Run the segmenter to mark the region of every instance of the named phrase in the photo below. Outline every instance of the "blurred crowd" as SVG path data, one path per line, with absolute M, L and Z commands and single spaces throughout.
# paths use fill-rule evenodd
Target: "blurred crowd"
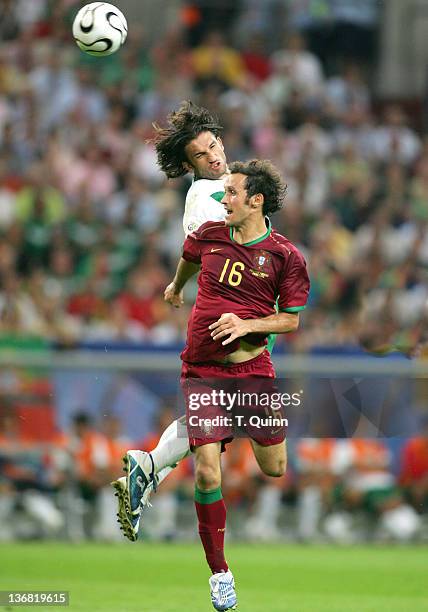
M 190 177 L 168 182 L 158 170 L 151 140 L 153 122 L 161 122 L 184 99 L 191 99 L 218 114 L 224 127 L 224 142 L 228 160 L 260 157 L 273 159 L 288 182 L 287 206 L 273 220 L 275 226 L 302 249 L 308 261 L 313 287 L 302 330 L 288 342 L 303 351 L 319 345 L 362 344 L 368 348 L 396 345 L 409 353 L 426 328 L 428 288 L 428 140 L 414 128 L 420 124 L 397 105 L 374 106 L 370 84 L 374 74 L 367 65 L 344 56 L 343 61 L 328 62 L 311 52 L 299 30 L 280 35 L 284 22 L 279 21 L 273 37 L 258 19 L 254 3 L 244 2 L 230 16 L 229 29 L 204 30 L 195 39 L 189 27 L 198 16 L 187 8 L 179 22 L 152 43 L 138 23 L 133 25 L 123 50 L 108 58 L 93 58 L 80 52 L 71 40 L 70 24 L 78 4 L 72 0 L 23 2 L 0 0 L 0 296 L 0 344 L 54 343 L 68 346 L 91 341 L 165 344 L 183 339 L 189 309 L 171 312 L 162 302 L 162 291 L 171 277 L 183 239 L 181 217 Z
M 402 441 L 393 448 L 390 441 L 355 439 L 289 439 L 290 464 L 285 479 L 270 479 L 260 473 L 248 440 L 236 439 L 223 456 L 223 494 L 230 512 L 228 516 L 228 532 L 231 537 L 268 541 L 291 540 L 309 541 L 322 540 L 344 543 L 359 541 L 428 540 L 428 425 L 418 437 Z M 131 440 L 124 436 L 120 420 L 111 413 L 93 420 L 83 408 L 74 414 L 68 429 L 43 441 L 23 435 L 16 410 L 3 410 L 0 419 L 0 539 L 61 538 L 76 541 L 89 538 L 110 541 L 122 541 L 116 521 L 116 506 L 110 481 L 117 478 L 121 457 L 129 447 L 154 449 L 164 428 L 174 419 L 174 411 L 166 405 L 159 411 L 154 431 L 141 440 Z M 193 479 L 192 462 L 186 458 L 165 480 L 151 499 L 153 507 L 145 510 L 143 524 L 145 539 L 194 538 Z

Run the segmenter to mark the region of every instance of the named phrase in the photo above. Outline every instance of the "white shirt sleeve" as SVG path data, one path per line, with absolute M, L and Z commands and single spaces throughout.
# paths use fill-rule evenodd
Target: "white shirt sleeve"
M 183 219 L 183 228 L 186 236 L 197 229 L 204 223 L 208 221 L 221 221 L 225 219 L 225 211 L 223 206 L 220 201 L 223 190 L 223 182 L 219 180 L 200 179 L 192 184 L 186 196 L 185 209 Z

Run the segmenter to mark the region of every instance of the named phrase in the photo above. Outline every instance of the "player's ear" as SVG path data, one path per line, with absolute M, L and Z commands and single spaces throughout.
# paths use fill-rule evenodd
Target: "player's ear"
M 256 209 L 260 208 L 261 209 L 263 208 L 264 198 L 263 194 L 259 193 L 257 194 L 256 194 L 250 198 L 250 204 L 252 208 Z
M 182 162 L 182 165 L 185 170 L 190 173 L 194 171 L 193 167 L 187 162 Z
M 217 137 L 217 142 L 219 143 L 220 147 L 222 150 L 223 152 L 224 150 L 224 146 L 221 138 L 219 137 Z

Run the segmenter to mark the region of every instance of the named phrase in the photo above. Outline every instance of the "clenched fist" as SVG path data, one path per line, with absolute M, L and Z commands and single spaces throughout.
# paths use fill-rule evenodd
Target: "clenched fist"
M 184 301 L 183 296 L 183 289 L 177 293 L 176 284 L 172 281 L 166 288 L 164 292 L 164 300 L 175 307 L 179 308 L 183 305 Z

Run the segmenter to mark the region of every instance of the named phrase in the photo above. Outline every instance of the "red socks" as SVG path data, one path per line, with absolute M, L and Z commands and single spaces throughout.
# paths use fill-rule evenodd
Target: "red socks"
M 229 570 L 224 555 L 224 541 L 226 521 L 226 508 L 220 488 L 207 492 L 202 491 L 195 487 L 195 505 L 199 523 L 199 533 L 205 552 L 207 561 L 210 568 L 213 573 L 225 572 Z

